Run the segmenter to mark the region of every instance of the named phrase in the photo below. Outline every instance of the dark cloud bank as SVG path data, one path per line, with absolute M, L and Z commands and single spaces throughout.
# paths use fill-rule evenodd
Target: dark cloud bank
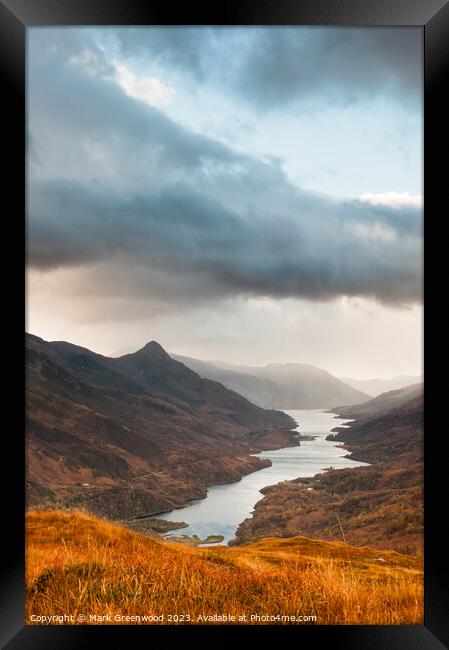
M 107 261 L 118 268 L 135 266 L 183 277 L 182 290 L 184 300 L 190 283 L 195 296 L 204 284 L 205 294 L 292 297 L 325 300 L 343 295 L 373 298 L 393 305 L 421 301 L 421 210 L 412 207 L 392 208 L 371 205 L 358 201 L 337 201 L 293 187 L 276 161 L 266 162 L 236 152 L 213 139 L 186 130 L 158 110 L 129 97 L 108 77 L 108 64 L 89 36 L 68 32 L 64 38 L 42 34 L 31 38 L 29 87 L 30 133 L 36 157 L 29 165 L 28 261 L 31 267 L 46 270 Z M 286 48 L 294 47 L 293 29 L 284 43 L 275 29 L 264 34 L 264 47 L 247 53 L 240 83 L 254 99 L 260 94 L 257 66 L 277 79 Z M 184 66 L 201 75 L 202 48 L 191 41 L 189 31 L 182 35 L 164 30 L 166 43 L 156 43 L 159 53 L 174 65 Z M 384 67 L 371 73 L 370 85 L 380 84 L 386 60 L 407 56 L 399 40 L 393 48 L 387 36 L 366 39 L 373 49 L 372 57 Z M 340 53 L 357 55 L 357 36 L 347 42 L 335 35 L 336 63 L 328 52 L 322 53 L 327 74 L 331 77 Z M 95 67 L 89 71 L 69 60 L 86 47 L 95 53 Z M 141 41 L 121 33 L 122 47 L 151 48 L 149 35 L 139 30 Z M 312 92 L 315 82 L 304 71 L 295 88 L 286 85 L 285 93 Z M 408 92 L 416 83 L 413 62 L 404 62 L 403 92 Z M 95 152 L 101 153 L 110 171 L 103 173 Z M 58 145 L 62 149 L 60 169 L 53 162 Z M 356 86 L 356 69 L 344 72 Z M 353 63 L 361 78 L 365 73 L 362 65 Z M 136 180 L 130 171 L 134 167 L 142 171 Z M 396 74 L 393 66 L 388 80 L 392 83 Z M 295 79 L 294 70 L 287 69 L 287 77 Z M 311 42 L 316 49 L 322 36 Z M 252 89 L 243 79 L 252 79 Z M 180 47 L 186 55 L 179 60 Z M 303 53 L 311 53 L 302 43 Z M 278 88 L 276 98 L 285 92 Z M 202 38 L 213 38 L 208 31 Z M 268 103 L 276 100 L 265 95 Z
M 227 89 L 264 110 L 282 106 L 291 101 L 305 102 L 330 101 L 345 104 L 381 93 L 386 93 L 403 101 L 419 101 L 422 91 L 422 60 L 423 33 L 420 28 L 342 28 L 304 27 L 294 28 L 264 27 L 211 29 L 206 28 L 167 28 L 154 31 L 136 28 L 115 30 L 114 34 L 125 56 L 142 55 L 162 66 L 168 66 L 182 70 L 201 81 L 205 80 L 226 85 Z

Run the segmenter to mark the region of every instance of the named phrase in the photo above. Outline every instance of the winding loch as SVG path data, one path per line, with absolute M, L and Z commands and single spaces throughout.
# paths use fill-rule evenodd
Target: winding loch
M 193 502 L 185 507 L 160 514 L 158 518 L 170 521 L 185 521 L 189 527 L 176 531 L 177 535 L 196 535 L 204 540 L 210 535 L 221 535 L 225 538 L 221 544 L 226 544 L 233 538 L 240 523 L 250 516 L 255 505 L 262 497 L 260 488 L 300 477 L 310 477 L 331 467 L 336 469 L 360 466 L 367 464 L 346 458 L 346 452 L 337 443 L 324 439 L 335 426 L 345 426 L 351 421 L 338 418 L 332 413 L 315 409 L 313 410 L 292 410 L 286 411 L 297 423 L 296 432 L 314 439 L 301 440 L 300 446 L 283 448 L 273 451 L 265 451 L 255 455 L 272 460 L 272 465 L 245 476 L 238 482 L 210 487 L 206 498 Z

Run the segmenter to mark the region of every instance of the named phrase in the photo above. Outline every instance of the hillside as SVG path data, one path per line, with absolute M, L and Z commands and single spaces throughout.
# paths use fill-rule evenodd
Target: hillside
M 82 513 L 29 512 L 26 521 L 26 623 L 43 623 L 37 617 L 61 616 L 60 622 L 68 624 L 205 624 L 209 623 L 256 624 L 423 624 L 423 585 L 422 562 L 416 558 L 398 553 L 311 540 L 303 537 L 285 540 L 268 539 L 240 548 L 215 547 L 194 549 L 145 537 Z M 135 618 L 143 615 L 159 617 L 157 621 Z M 73 622 L 62 618 L 65 613 L 74 616 Z M 250 619 L 253 615 L 266 616 L 265 620 Z M 225 615 L 227 619 L 216 618 Z
M 287 391 L 281 386 L 269 379 L 251 374 L 249 370 L 245 371 L 221 367 L 212 363 L 178 355 L 170 355 L 175 359 L 181 362 L 196 372 L 202 377 L 219 382 L 228 388 L 244 396 L 255 404 L 265 408 L 276 408 L 276 404 L 284 404 Z
M 301 535 L 330 540 L 345 540 L 351 544 L 368 544 L 377 548 L 391 548 L 402 552 L 422 554 L 423 550 L 423 399 L 421 395 L 412 399 L 398 407 L 387 412 L 360 417 L 347 428 L 336 429 L 335 439 L 343 443 L 354 459 L 372 463 L 372 465 L 348 469 L 332 470 L 311 478 L 301 478 L 262 489 L 264 498 L 256 504 L 253 517 L 245 520 L 237 530 L 236 539 L 238 544 L 269 536 L 287 537 Z
M 277 409 L 330 408 L 344 404 L 350 404 L 359 403 L 369 398 L 367 394 L 355 389 L 323 370 L 309 365 L 293 363 L 281 364 L 269 364 L 263 367 L 249 366 L 242 366 L 212 362 L 206 362 L 178 355 L 171 355 L 192 369 L 203 377 L 217 381 L 244 396 L 252 402 L 264 408 Z
M 359 418 L 380 413 L 385 412 L 398 407 L 415 398 L 423 395 L 423 384 L 420 383 L 407 386 L 397 390 L 389 391 L 360 404 L 340 406 L 337 410 L 338 414 L 345 418 Z
M 356 389 L 361 391 L 373 397 L 375 397 L 383 393 L 404 388 L 411 385 L 421 383 L 422 379 L 421 377 L 412 375 L 400 375 L 400 376 L 384 379 L 354 379 L 342 377 L 342 381 Z
M 49 342 L 27 334 L 26 367 L 27 462 L 27 507 L 83 506 L 92 512 L 114 518 L 143 516 L 184 504 L 190 499 L 205 497 L 207 485 L 238 480 L 242 475 L 268 465 L 269 461 L 250 456 L 252 452 L 298 444 L 290 430 L 295 424 L 286 414 L 261 409 L 218 383 L 204 379 L 182 364 L 174 360 L 154 341 L 135 353 L 118 358 L 106 357 L 66 342 Z

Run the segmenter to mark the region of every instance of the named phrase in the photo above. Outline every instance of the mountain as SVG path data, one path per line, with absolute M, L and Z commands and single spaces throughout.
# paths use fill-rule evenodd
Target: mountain
M 264 408 L 279 409 L 330 408 L 344 404 L 354 404 L 369 399 L 368 395 L 350 386 L 323 370 L 309 365 L 293 363 L 281 364 L 269 364 L 263 367 L 234 365 L 215 362 L 207 362 L 178 355 L 171 356 L 197 372 L 202 377 L 218 381 L 228 388 L 241 394 L 254 403 Z
M 281 404 L 285 403 L 285 398 L 286 390 L 281 386 L 267 378 L 257 376 L 249 372 L 223 368 L 212 363 L 178 355 L 172 355 L 173 358 L 181 362 L 196 372 L 202 377 L 219 382 L 228 388 L 244 396 L 255 404 L 259 405 L 263 408 L 287 408 L 281 406 L 277 407 L 276 404 Z
M 135 353 L 116 358 L 105 357 L 89 350 L 66 342 L 47 342 L 35 336 L 26 335 L 27 506 L 83 507 L 92 512 L 114 518 L 138 517 L 183 505 L 189 500 L 206 496 L 207 485 L 238 480 L 243 475 L 267 465 L 269 461 L 249 455 L 254 452 L 298 444 L 291 429 L 296 425 L 286 414 L 262 409 L 217 382 L 204 379 L 181 363 L 171 358 L 157 342 L 152 341 Z
M 423 396 L 423 383 L 418 383 L 396 390 L 386 392 L 372 399 L 359 404 L 343 406 L 337 409 L 339 416 L 346 418 L 358 418 L 369 415 L 377 414 L 384 411 L 388 411 L 401 405 L 419 396 Z
M 382 393 L 403 388 L 410 385 L 421 383 L 423 379 L 419 376 L 401 375 L 399 376 L 387 379 L 366 379 L 362 380 L 346 378 L 342 378 L 342 381 L 356 389 L 361 391 L 371 396 L 376 397 Z
M 358 415 L 348 428 L 337 428 L 335 438 L 350 452 L 349 457 L 372 464 L 349 469 L 331 470 L 310 478 L 300 478 L 266 487 L 261 492 L 266 496 L 256 504 L 253 516 L 242 523 L 236 532 L 236 543 L 240 544 L 266 537 L 290 537 L 301 535 L 320 539 L 344 541 L 349 544 L 366 545 L 380 549 L 389 548 L 400 552 L 422 555 L 423 549 L 423 396 L 420 394 L 393 408 L 373 412 L 372 408 Z M 388 397 L 382 405 L 394 402 Z

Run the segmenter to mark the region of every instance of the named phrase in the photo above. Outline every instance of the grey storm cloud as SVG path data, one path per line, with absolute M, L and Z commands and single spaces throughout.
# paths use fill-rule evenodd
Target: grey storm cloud
M 417 263 L 420 253 L 419 229 L 420 211 L 416 209 L 390 209 L 352 203 L 346 206 L 297 194 L 297 211 L 288 216 L 263 211 L 250 220 L 188 186 L 174 186 L 159 192 L 125 198 L 112 192 L 61 180 L 36 185 L 30 193 L 29 260 L 32 266 L 43 269 L 86 264 L 115 259 L 122 263 L 139 264 L 166 272 L 191 276 L 196 294 L 199 283 L 213 281 L 214 293 L 328 299 L 341 295 L 374 297 L 384 302 L 412 302 L 420 299 L 420 267 Z M 392 240 L 377 239 L 368 233 L 358 233 L 357 226 L 388 225 L 392 233 Z
M 421 209 L 375 206 L 359 201 L 338 201 L 300 190 L 289 182 L 277 160 L 264 161 L 237 152 L 213 139 L 185 129 L 157 109 L 129 97 L 101 71 L 108 65 L 100 50 L 96 52 L 95 74 L 72 62 L 72 56 L 86 48 L 93 49 L 90 38 L 71 40 L 69 32 L 61 40 L 46 37 L 42 48 L 37 37 L 31 44 L 29 87 L 30 134 L 40 162 L 29 161 L 28 214 L 28 262 L 30 267 L 45 270 L 77 266 L 87 267 L 106 262 L 127 269 L 134 267 L 154 272 L 152 284 L 139 286 L 140 295 L 150 297 L 158 277 L 180 276 L 179 290 L 186 301 L 190 290 L 196 301 L 203 286 L 205 295 L 295 297 L 325 301 L 342 295 L 370 297 L 394 305 L 421 301 Z
M 207 80 L 226 85 L 232 91 L 261 109 L 280 107 L 291 101 L 307 102 L 328 101 L 340 104 L 346 104 L 380 94 L 395 96 L 406 103 L 420 100 L 422 89 L 423 49 L 422 30 L 418 28 L 318 28 L 278 28 L 201 28 L 117 29 L 115 34 L 124 55 L 146 54 L 152 64 L 181 69 L 200 80 Z

